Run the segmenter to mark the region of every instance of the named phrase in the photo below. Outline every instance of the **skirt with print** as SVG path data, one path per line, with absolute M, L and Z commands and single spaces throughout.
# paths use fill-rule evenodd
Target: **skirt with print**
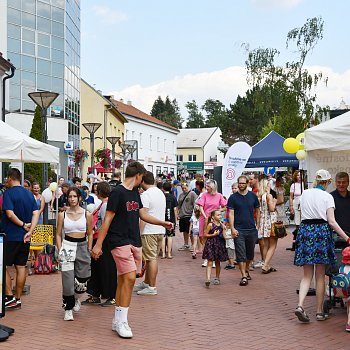
M 311 264 L 319 264 L 334 265 L 336 262 L 336 258 L 334 248 L 333 233 L 328 223 L 305 223 L 301 222 L 297 235 L 296 242 L 294 265 L 301 266 Z
M 207 238 L 205 244 L 203 251 L 202 258 L 214 261 L 226 261 L 229 259 L 226 247 L 224 238 L 219 236 L 216 236 L 212 238 Z

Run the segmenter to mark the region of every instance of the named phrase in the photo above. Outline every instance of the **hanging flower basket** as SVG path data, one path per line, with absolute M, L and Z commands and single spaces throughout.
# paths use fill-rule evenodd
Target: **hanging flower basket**
M 89 155 L 88 154 L 84 149 L 75 149 L 73 153 L 73 159 L 75 164 L 78 164 L 88 158 Z
M 122 160 L 118 159 L 116 160 L 115 161 L 115 168 L 120 169 L 122 165 Z
M 103 168 L 108 169 L 111 167 L 111 151 L 107 148 L 103 149 L 98 149 L 95 153 L 94 155 L 97 160 L 103 167 Z

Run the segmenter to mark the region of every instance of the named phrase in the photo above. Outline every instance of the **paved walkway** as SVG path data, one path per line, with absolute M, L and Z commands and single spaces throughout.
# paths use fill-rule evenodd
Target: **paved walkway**
M 61 308 L 61 290 L 60 275 L 39 276 L 35 275 L 28 277 L 27 282 L 31 287 L 30 295 L 22 297 L 22 310 L 8 311 L 1 323 L 14 327 L 16 331 L 8 340 L 0 345 L 0 349 L 119 349 L 165 349 L 188 350 L 203 349 L 251 349 L 350 349 L 350 335 L 344 331 L 346 320 L 346 311 L 340 308 L 332 310 L 332 317 L 324 322 L 315 322 L 315 297 L 307 297 L 306 309 L 311 316 L 311 324 L 302 324 L 298 322 L 293 312 L 297 302 L 296 290 L 298 286 L 302 271 L 292 265 L 293 253 L 284 249 L 291 245 L 291 235 L 280 241 L 273 262 L 278 271 L 267 275 L 262 275 L 260 269 L 250 272 L 253 279 L 246 288 L 238 286 L 239 272 L 234 270 L 222 271 L 220 286 L 212 286 L 208 289 L 204 288 L 205 271 L 200 265 L 201 259 L 192 260 L 189 252 L 179 252 L 175 249 L 173 260 L 160 260 L 158 296 L 134 296 L 129 315 L 129 321 L 135 337 L 129 340 L 119 338 L 111 329 L 111 321 L 115 308 L 105 308 L 98 306 L 83 306 L 73 322 L 63 322 L 63 312 Z M 181 244 L 179 234 L 175 240 L 175 248 Z

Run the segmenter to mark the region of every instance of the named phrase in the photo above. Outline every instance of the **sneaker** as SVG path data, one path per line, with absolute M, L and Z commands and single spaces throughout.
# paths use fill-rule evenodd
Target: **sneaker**
M 16 305 L 12 308 L 17 309 L 21 309 L 21 299 L 16 299 Z
M 149 286 L 143 289 L 138 291 L 137 294 L 140 295 L 157 295 L 157 289 L 155 288 L 150 288 Z
M 347 324 L 345 330 L 348 332 L 350 332 L 350 324 Z
M 190 246 L 188 245 L 185 245 L 181 246 L 179 249 L 178 247 L 178 251 L 185 251 L 190 250 Z
M 264 262 L 260 260 L 255 263 L 253 265 L 254 268 L 261 268 L 264 264 Z
M 149 287 L 149 285 L 147 284 L 142 281 L 142 282 L 134 286 L 133 289 L 134 292 L 137 292 Z
M 203 267 L 207 267 L 208 261 L 209 260 L 205 259 L 202 264 L 201 266 Z
M 132 338 L 133 336 L 131 329 L 127 322 L 122 322 L 120 323 L 115 323 L 115 330 L 120 337 L 123 338 Z
M 235 265 L 231 265 L 230 264 L 226 265 L 224 269 L 227 270 L 231 270 L 235 269 Z
M 99 297 L 89 296 L 87 299 L 81 302 L 82 305 L 86 305 L 90 304 L 93 305 L 93 304 L 97 305 L 101 304 L 101 299 Z
M 220 279 L 216 277 L 213 279 L 213 285 L 220 285 Z
M 211 280 L 207 280 L 205 281 L 205 285 L 208 289 L 209 287 L 211 282 L 209 281 Z
M 17 306 L 16 298 L 13 296 L 5 296 L 5 307 L 6 309 L 10 309 L 15 308 L 16 304 Z
M 196 259 L 196 253 L 194 251 L 192 254 L 192 259 Z
M 66 321 L 73 321 L 74 319 L 73 315 L 73 311 L 71 310 L 65 310 L 64 319 Z
M 75 302 L 75 306 L 74 304 L 73 311 L 75 312 L 79 312 L 81 307 L 81 303 L 79 299 L 76 299 Z
M 103 307 L 112 306 L 116 306 L 116 302 L 114 298 L 110 298 L 105 301 L 106 302 L 101 303 L 102 308 Z

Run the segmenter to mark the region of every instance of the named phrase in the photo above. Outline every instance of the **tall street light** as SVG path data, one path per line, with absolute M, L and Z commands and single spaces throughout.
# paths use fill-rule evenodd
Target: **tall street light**
M 47 91 L 39 91 L 35 92 L 28 93 L 28 95 L 35 104 L 41 108 L 41 113 L 42 135 L 42 142 L 47 144 L 47 110 L 49 107 L 59 95 L 58 93 Z M 47 185 L 48 179 L 48 164 L 43 162 L 42 167 L 42 185 L 44 189 Z M 43 215 L 43 223 L 46 224 L 48 223 L 48 208 L 47 203 L 44 208 Z
M 94 164 L 94 140 L 95 138 L 99 138 L 102 139 L 102 137 L 94 137 L 95 132 L 98 130 L 101 125 L 101 123 L 83 123 L 84 128 L 89 132 L 90 138 L 89 136 L 90 142 L 90 148 L 91 156 L 90 154 L 91 160 L 91 172 L 93 172 Z M 85 137 L 81 139 L 87 139 Z
M 115 146 L 120 139 L 120 137 L 110 136 L 105 138 L 111 143 L 112 147 L 112 177 L 115 171 Z

